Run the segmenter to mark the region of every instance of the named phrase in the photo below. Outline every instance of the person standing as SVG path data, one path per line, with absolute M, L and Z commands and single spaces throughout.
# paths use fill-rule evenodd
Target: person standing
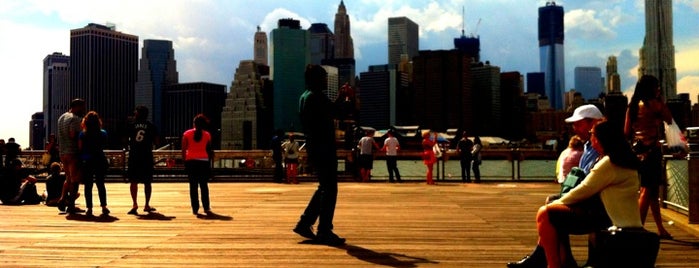
M 641 162 L 639 173 L 641 180 L 641 188 L 639 202 L 639 206 L 642 224 L 644 223 L 649 207 L 655 222 L 659 235 L 663 239 L 672 239 L 672 235 L 664 228 L 658 200 L 659 196 L 659 188 L 664 184 L 663 175 L 662 155 L 660 139 L 662 134 L 660 130 L 664 122 L 671 125 L 673 121 L 671 112 L 661 97 L 661 91 L 658 79 L 650 75 L 644 75 L 637 82 L 634 93 L 627 109 L 624 134 L 634 142 L 634 150 Z
M 463 182 L 471 182 L 470 174 L 471 168 L 471 163 L 473 160 L 472 150 L 474 145 L 472 141 L 468 139 L 467 132 L 463 130 L 462 136 L 458 143 L 456 149 L 458 154 L 460 158 L 461 176 Z
M 132 201 L 132 209 L 126 214 L 134 215 L 138 215 L 138 184 L 142 182 L 144 186 L 145 204 L 143 211 L 149 213 L 157 210 L 150 205 L 150 201 L 152 192 L 152 184 L 154 169 L 153 146 L 159 144 L 159 138 L 157 130 L 154 124 L 147 120 L 149 112 L 148 108 L 144 106 L 136 106 L 134 113 L 134 122 L 130 125 L 128 130 L 129 140 L 128 176 L 130 183 L 130 193 Z
M 107 140 L 107 132 L 102 127 L 102 123 L 98 113 L 90 110 L 81 122 L 82 130 L 79 134 L 78 139 L 78 148 L 79 148 L 84 188 L 84 194 L 87 208 L 86 215 L 93 215 L 92 209 L 93 205 L 92 198 L 92 192 L 93 180 L 97 187 L 101 207 L 103 215 L 107 215 L 111 212 L 107 207 L 107 195 L 104 181 L 108 164 L 104 150 Z
M 340 237 L 333 232 L 333 221 L 338 192 L 337 169 L 338 162 L 337 158 L 335 134 L 334 119 L 335 110 L 333 104 L 323 93 L 327 85 L 327 73 L 320 65 L 307 65 L 305 72 L 306 90 L 299 98 L 299 114 L 302 127 L 306 136 L 306 147 L 309 163 L 316 172 L 319 184 L 293 231 L 305 238 L 313 239 L 316 243 L 330 245 L 345 245 L 345 239 Z M 317 233 L 313 234 L 313 228 L 317 218 L 319 222 Z
M 284 154 L 284 162 L 286 169 L 286 173 L 287 183 L 294 184 L 298 184 L 297 175 L 298 171 L 298 167 L 299 161 L 298 162 L 299 152 L 299 144 L 295 140 L 293 134 L 289 134 L 289 140 L 283 144 Z
M 397 153 L 400 148 L 399 142 L 395 136 L 393 130 L 389 130 L 387 133 L 387 137 L 384 141 L 383 146 L 381 150 L 386 152 L 386 163 L 389 176 L 389 182 L 394 182 L 394 172 L 395 176 L 397 182 L 402 182 L 399 171 L 397 167 Z
M 423 162 L 427 168 L 426 177 L 426 181 L 428 185 L 434 185 L 435 183 L 433 179 L 433 166 L 437 161 L 434 150 L 434 147 L 437 143 L 437 132 L 425 132 L 423 135 L 423 139 L 421 144 L 423 151 L 422 155 L 423 159 Z
M 368 182 L 371 176 L 371 172 L 373 168 L 373 155 L 374 149 L 378 149 L 378 144 L 374 141 L 373 136 L 375 132 L 374 130 L 367 130 L 364 136 L 359 140 L 358 145 L 360 153 L 359 156 L 360 175 L 363 182 Z
M 203 114 L 198 114 L 193 121 L 193 128 L 188 130 L 183 133 L 182 142 L 182 157 L 185 161 L 185 169 L 189 179 L 189 187 L 191 207 L 193 214 L 198 216 L 199 204 L 199 199 L 198 190 L 201 189 L 201 202 L 205 213 L 209 216 L 213 214 L 210 206 L 208 182 L 211 175 L 211 161 L 213 158 L 213 152 L 210 133 L 204 130 L 208 124 L 208 118 Z
M 282 140 L 285 132 L 281 129 L 277 129 L 274 134 L 271 140 L 270 145 L 272 152 L 272 157 L 274 161 L 275 165 L 274 170 L 274 182 L 281 183 L 284 179 L 284 174 L 282 162 L 283 157 L 282 156 Z
M 75 201 L 77 197 L 79 184 L 81 180 L 81 176 L 79 167 L 78 146 L 78 136 L 81 131 L 81 125 L 82 117 L 85 112 L 85 101 L 82 99 L 73 99 L 70 104 L 70 109 L 59 117 L 57 124 L 58 131 L 57 135 L 59 146 L 60 157 L 64 167 L 66 178 L 58 204 L 58 210 L 73 214 L 82 211 L 75 206 Z
M 482 164 L 482 160 L 481 151 L 483 147 L 481 140 L 479 136 L 475 136 L 474 139 L 472 152 L 471 152 L 473 159 L 472 168 L 474 175 L 475 181 L 473 182 L 478 183 L 480 183 L 481 176 L 480 175 L 480 165 Z

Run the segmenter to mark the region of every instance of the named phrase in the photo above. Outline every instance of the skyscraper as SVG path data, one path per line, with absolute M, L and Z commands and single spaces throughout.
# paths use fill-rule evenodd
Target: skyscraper
M 268 65 L 268 42 L 266 33 L 258 26 L 254 38 L 254 61 L 258 64 L 264 65 Z
M 579 66 L 574 68 L 574 78 L 575 90 L 580 93 L 581 93 L 583 98 L 587 100 L 598 98 L 600 94 L 604 90 L 601 72 L 601 68 L 597 67 L 587 66 Z
M 138 80 L 135 87 L 135 105 L 142 105 L 148 107 L 150 111 L 149 118 L 158 129 L 162 129 L 163 106 L 162 102 L 164 86 L 178 83 L 178 73 L 176 69 L 176 64 L 172 42 L 165 40 L 144 40 L 144 44 L 142 50 L 142 57 L 140 61 L 140 69 L 138 73 Z
M 400 102 L 400 95 L 405 93 L 407 89 L 407 78 L 403 80 L 402 76 L 408 75 L 397 70 L 396 65 L 382 65 L 370 66 L 368 72 L 362 72 L 360 75 L 360 92 L 362 99 L 360 110 L 360 122 L 362 126 L 369 126 L 380 129 L 385 129 L 398 124 L 397 117 L 399 113 L 406 112 L 399 110 L 398 105 Z
M 350 27 L 350 22 L 349 17 L 347 13 L 346 8 L 342 0 L 335 15 L 334 27 L 335 41 L 334 52 L 336 58 L 354 58 L 353 40 L 351 36 Z
M 645 24 L 646 30 L 643 47 L 640 50 L 639 71 L 639 77 L 645 74 L 652 75 L 659 79 L 662 93 L 665 100 L 672 99 L 677 96 L 676 83 L 676 72 L 674 55 L 672 7 L 672 0 L 645 0 Z
M 59 117 L 68 110 L 71 99 L 71 95 L 69 91 L 70 69 L 70 57 L 58 52 L 56 52 L 45 57 L 43 63 L 43 109 L 45 129 L 45 137 L 57 132 L 57 122 Z
M 275 129 L 294 130 L 300 130 L 300 121 L 298 117 L 298 99 L 305 89 L 305 81 L 304 74 L 306 65 L 310 63 L 310 53 L 308 47 L 310 38 L 308 31 L 301 29 L 299 20 L 290 19 L 279 19 L 277 28 L 271 31 L 271 48 L 272 52 L 271 65 L 271 78 L 274 82 L 274 97 L 273 117 Z
M 167 116 L 163 118 L 163 127 L 161 131 L 161 136 L 168 140 L 169 137 L 180 138 L 183 132 L 192 127 L 193 118 L 199 113 L 203 113 L 210 121 L 207 129 L 212 136 L 212 146 L 216 149 L 220 149 L 220 143 L 221 117 L 226 98 L 226 86 L 224 85 L 202 82 L 195 82 L 193 83 L 183 83 L 173 84 L 165 86 L 163 100 L 163 111 Z
M 606 65 L 606 81 L 605 79 L 607 93 L 621 93 L 620 82 L 620 77 L 618 73 L 618 69 L 617 58 L 614 56 L 609 56 Z
M 86 100 L 86 109 L 97 111 L 101 116 L 104 127 L 108 133 L 108 149 L 119 149 L 123 147 L 122 137 L 126 136 L 127 119 L 134 109 L 134 94 L 138 71 L 138 36 L 123 33 L 116 31 L 114 26 L 107 26 L 91 23 L 84 27 L 71 30 L 70 49 L 71 60 L 70 83 L 70 98 L 82 98 Z
M 40 150 L 45 149 L 45 140 L 47 136 L 45 136 L 46 131 L 45 129 L 44 116 L 44 112 L 38 112 L 33 114 L 29 123 L 29 147 L 35 150 Z
M 540 53 L 540 71 L 545 73 L 545 92 L 551 103 L 551 107 L 555 109 L 563 109 L 563 95 L 565 84 L 564 53 L 563 47 L 564 39 L 564 11 L 562 6 L 558 6 L 553 2 L 547 2 L 545 6 L 539 8 L 538 27 L 538 33 Z
M 271 120 L 271 116 L 266 117 L 268 108 L 264 106 L 263 83 L 262 76 L 258 71 L 258 66 L 255 61 L 247 60 L 242 60 L 239 64 L 232 82 L 221 115 L 221 149 L 228 149 L 243 150 L 257 149 L 261 148 L 260 144 L 267 139 L 260 134 L 265 132 L 260 130 L 265 129 L 265 124 Z
M 325 23 L 313 23 L 308 30 L 310 34 L 310 40 L 309 47 L 311 60 L 311 64 L 321 65 L 325 60 L 334 59 L 335 46 L 334 43 L 335 38 L 333 34 Z
M 407 58 L 408 61 L 412 61 L 412 58 L 418 55 L 419 47 L 419 26 L 408 18 L 406 17 L 394 17 L 388 19 L 388 64 L 400 64 L 402 56 Z

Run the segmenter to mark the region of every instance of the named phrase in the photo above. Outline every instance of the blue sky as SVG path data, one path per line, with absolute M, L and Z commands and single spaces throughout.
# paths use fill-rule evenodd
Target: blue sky
M 141 43 L 145 39 L 164 39 L 173 41 L 180 82 L 203 81 L 229 85 L 240 60 L 252 59 L 253 35 L 258 25 L 268 32 L 275 28 L 279 18 L 297 18 L 305 28 L 316 22 L 327 23 L 331 28 L 340 0 L 259 0 L 255 1 L 221 0 L 152 0 L 148 1 L 132 0 L 110 1 L 96 0 L 49 1 L 39 0 L 0 0 L 0 93 L 0 138 L 15 137 L 20 145 L 27 146 L 29 121 L 32 114 L 42 110 L 42 60 L 54 51 L 69 54 L 69 29 L 81 28 L 90 23 L 115 23 L 118 31 L 139 36 Z M 479 34 L 481 41 L 481 59 L 501 67 L 502 71 L 534 72 L 539 71 L 537 33 L 537 11 L 547 1 L 527 0 L 344 0 L 350 18 L 358 73 L 366 70 L 368 65 L 387 63 L 387 17 L 406 16 L 420 25 L 420 50 L 452 49 L 454 37 L 459 37 L 464 23 L 466 34 Z M 607 56 L 618 56 L 623 91 L 627 91 L 635 84 L 639 49 L 644 41 L 644 0 L 569 1 L 555 1 L 565 9 L 565 43 L 566 89 L 573 88 L 573 69 L 577 66 L 596 66 L 604 69 Z M 699 0 L 674 0 L 673 4 L 674 34 L 678 87 L 678 93 L 689 93 L 695 104 L 699 90 L 699 39 Z M 462 20 L 462 6 L 466 12 Z

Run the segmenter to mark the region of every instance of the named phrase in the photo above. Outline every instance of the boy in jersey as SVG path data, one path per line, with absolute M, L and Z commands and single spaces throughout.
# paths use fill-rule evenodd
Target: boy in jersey
M 133 201 L 132 208 L 127 214 L 137 215 L 138 205 L 137 199 L 138 187 L 138 183 L 144 183 L 145 201 L 145 206 L 143 211 L 149 213 L 157 210 L 150 206 L 150 201 L 152 189 L 151 185 L 153 176 L 154 165 L 153 156 L 153 146 L 159 144 L 159 139 L 157 131 L 154 125 L 148 119 L 148 108 L 144 106 L 139 106 L 135 108 L 134 116 L 135 118 L 133 124 L 129 128 L 129 147 L 128 170 L 128 176 L 130 183 L 130 193 Z

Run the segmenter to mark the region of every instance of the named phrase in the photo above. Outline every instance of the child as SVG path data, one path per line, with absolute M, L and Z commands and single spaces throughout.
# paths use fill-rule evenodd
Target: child
M 566 177 L 572 168 L 578 166 L 581 157 L 583 153 L 584 147 L 584 143 L 579 136 L 575 135 L 570 138 L 568 146 L 565 150 L 561 152 L 558 159 L 556 169 L 557 175 L 557 179 L 558 183 L 563 183 Z
M 65 179 L 65 175 L 61 173 L 61 165 L 57 162 L 53 162 L 50 166 L 50 173 L 46 179 L 46 190 L 47 194 L 46 199 L 46 206 L 57 206 L 57 203 L 60 198 L 62 189 Z

